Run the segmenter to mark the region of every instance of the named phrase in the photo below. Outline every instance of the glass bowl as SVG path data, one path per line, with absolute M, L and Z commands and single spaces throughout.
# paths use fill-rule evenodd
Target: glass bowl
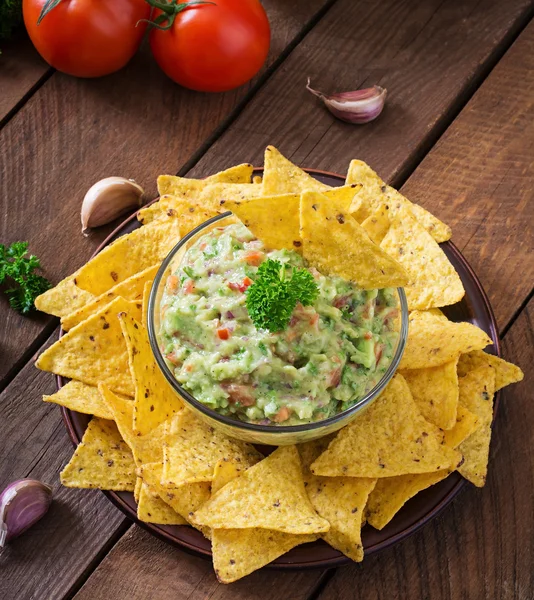
M 305 442 L 325 436 L 338 430 L 349 423 L 378 397 L 395 373 L 403 353 L 408 333 L 408 313 L 406 297 L 402 288 L 397 288 L 399 311 L 397 327 L 399 334 L 392 362 L 380 381 L 364 396 L 348 409 L 324 420 L 298 425 L 264 425 L 249 423 L 218 413 L 196 399 L 175 379 L 160 350 L 159 340 L 160 322 L 160 304 L 168 275 L 177 269 L 185 253 L 201 237 L 216 227 L 222 227 L 239 222 L 229 211 L 207 221 L 182 238 L 165 259 L 155 277 L 149 298 L 147 319 L 150 342 L 157 364 L 168 382 L 173 393 L 177 394 L 189 408 L 208 424 L 230 437 L 252 443 L 278 446 Z

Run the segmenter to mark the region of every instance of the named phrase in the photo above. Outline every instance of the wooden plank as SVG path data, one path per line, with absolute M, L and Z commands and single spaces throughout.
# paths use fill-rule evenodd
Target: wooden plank
M 245 98 L 259 78 L 237 90 L 222 94 L 201 94 L 180 88 L 161 72 L 145 47 L 125 69 L 111 76 L 94 80 L 78 79 L 55 73 L 2 130 L 0 135 L 0 241 L 29 240 L 31 251 L 40 257 L 47 276 L 55 283 L 79 267 L 112 228 L 104 226 L 87 239 L 81 235 L 79 217 L 81 201 L 88 188 L 99 179 L 112 175 L 133 177 L 146 188 L 148 197 L 154 197 L 156 176 L 163 172 L 175 173 Z M 272 23 L 272 44 L 267 66 L 272 65 L 288 44 L 314 23 L 333 0 L 299 0 L 288 5 L 271 0 L 266 0 L 265 5 Z M 41 317 L 23 318 L 8 310 L 5 298 L 0 297 L 0 337 L 3 341 L 0 380 L 15 369 L 24 352 L 49 320 Z
M 534 359 L 534 301 L 533 299 L 507 332 L 503 345 L 505 356 L 522 367 L 526 375 L 526 380 L 503 391 L 503 397 L 493 435 L 487 486 L 481 490 L 470 485 L 442 515 L 403 543 L 365 560 L 362 564 L 339 569 L 320 595 L 320 600 L 349 599 L 386 600 L 392 598 L 427 598 L 449 600 L 498 598 L 502 600 L 531 600 L 534 587 L 534 547 L 532 543 L 534 536 L 534 496 L 534 455 L 532 451 L 532 424 L 534 417 L 532 363 Z
M 30 530 L 7 546 L 0 554 L 0 597 L 4 600 L 18 600 L 23 598 L 46 599 L 64 597 L 97 556 L 116 535 L 120 535 L 127 526 L 126 518 L 98 491 L 64 489 L 59 482 L 59 472 L 72 456 L 73 449 L 62 422 L 59 407 L 41 401 L 41 394 L 55 392 L 55 382 L 49 374 L 37 371 L 32 364 L 28 364 L 0 397 L 0 420 L 2 427 L 0 438 L 0 490 L 10 482 L 25 477 L 36 478 L 53 486 L 54 500 L 48 514 Z M 58 339 L 56 331 L 51 341 Z
M 31 89 L 49 70 L 49 66 L 41 58 L 24 32 L 19 34 L 16 39 L 6 42 L 2 42 L 2 53 L 0 57 L 0 125 L 4 119 L 17 105 Z
M 184 553 L 156 539 L 135 525 L 111 551 L 75 596 L 75 600 L 110 600 L 128 598 L 156 598 L 160 600 L 174 600 L 178 598 L 221 600 L 277 600 L 283 598 L 294 600 L 305 600 L 316 589 L 322 578 L 321 571 L 293 572 L 282 572 L 263 569 L 231 585 L 222 585 L 217 582 L 210 562 Z

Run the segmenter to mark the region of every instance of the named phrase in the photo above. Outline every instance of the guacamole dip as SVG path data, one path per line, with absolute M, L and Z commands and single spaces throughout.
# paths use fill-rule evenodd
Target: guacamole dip
M 211 230 L 187 250 L 177 271 L 168 277 L 161 303 L 161 328 L 159 337 L 162 352 L 177 381 L 199 401 L 219 413 L 252 423 L 275 425 L 295 425 L 324 419 L 348 408 L 375 386 L 391 363 L 397 342 L 397 297 L 394 289 L 362 290 L 339 277 L 327 277 L 310 267 L 320 292 L 312 306 L 297 305 L 285 330 L 274 333 L 256 327 L 250 318 L 246 305 L 246 290 L 254 282 L 258 267 L 264 260 L 271 259 L 299 268 L 308 266 L 298 253 L 287 250 L 268 251 L 241 223 Z

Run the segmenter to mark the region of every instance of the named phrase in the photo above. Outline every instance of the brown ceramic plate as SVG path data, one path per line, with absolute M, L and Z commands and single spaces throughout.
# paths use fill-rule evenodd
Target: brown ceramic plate
M 367 525 L 362 531 L 362 539 L 366 556 L 391 546 L 415 532 L 430 520 L 436 517 L 453 499 L 466 483 L 457 472 L 443 481 L 418 494 L 410 500 L 385 528 L 378 531 Z M 441 246 L 460 276 L 467 294 L 461 302 L 443 310 L 451 320 L 471 322 L 487 332 L 494 342 L 488 351 L 500 355 L 499 341 L 496 322 L 487 297 L 478 279 L 456 246 L 449 241 Z M 126 515 L 154 535 L 172 544 L 199 555 L 211 557 L 210 542 L 197 530 L 187 526 L 163 526 L 139 522 L 136 518 L 136 504 L 132 493 L 104 492 L 109 499 Z M 273 562 L 270 567 L 285 569 L 326 568 L 348 564 L 352 561 L 321 540 L 297 547 Z M 80 441 L 91 417 L 86 415 L 63 409 L 63 418 L 72 441 L 76 446 Z M 97 252 L 121 235 L 132 231 L 140 226 L 134 215 L 126 220 L 106 239 Z M 343 185 L 344 178 L 335 174 L 311 169 L 307 171 L 320 181 L 333 186 Z M 65 383 L 58 377 L 58 388 Z M 495 400 L 496 409 L 499 398 L 498 393 Z M 261 173 L 262 169 L 256 169 L 257 173 Z

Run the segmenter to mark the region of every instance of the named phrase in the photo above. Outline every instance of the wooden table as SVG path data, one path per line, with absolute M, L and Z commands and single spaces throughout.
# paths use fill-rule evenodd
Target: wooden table
M 247 599 L 512 599 L 534 599 L 534 480 L 532 372 L 534 357 L 533 244 L 534 192 L 534 2 L 530 0 L 292 0 L 264 0 L 273 28 L 271 55 L 262 72 L 244 88 L 223 94 L 205 95 L 178 88 L 159 71 L 146 48 L 120 73 L 98 80 L 78 80 L 48 69 L 25 38 L 3 45 L 0 66 L 0 241 L 29 240 L 31 250 L 40 256 L 47 276 L 55 283 L 82 264 L 111 229 L 106 226 L 85 239 L 80 233 L 79 207 L 86 189 L 102 176 L 119 175 L 134 177 L 153 195 L 159 172 L 201 177 L 243 160 L 261 165 L 263 148 L 270 142 L 298 164 L 343 173 L 352 157 L 367 160 L 384 178 L 453 226 L 453 239 L 478 274 L 492 302 L 501 333 L 505 357 L 523 366 L 527 381 L 504 392 L 493 439 L 488 484 L 480 490 L 470 486 L 433 522 L 404 542 L 357 565 L 328 571 L 280 572 L 264 569 L 231 586 L 218 585 L 209 563 L 163 544 L 127 520 L 101 493 L 60 488 L 57 475 L 73 451 L 56 406 L 40 402 L 41 395 L 55 391 L 54 377 L 33 368 L 33 356 L 57 338 L 58 321 L 45 315 L 19 317 L 0 298 L 0 487 L 17 478 L 33 476 L 53 484 L 56 500 L 48 516 L 0 555 L 0 598 L 57 600 L 218 598 Z M 389 89 L 388 105 L 378 121 L 360 128 L 336 121 L 303 89 L 308 75 L 317 87 L 346 90 L 377 83 Z

